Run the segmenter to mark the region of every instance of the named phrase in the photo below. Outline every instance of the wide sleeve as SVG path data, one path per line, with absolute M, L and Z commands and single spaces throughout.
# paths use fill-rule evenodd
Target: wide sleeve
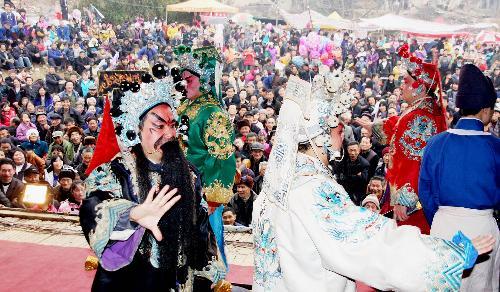
M 439 207 L 439 201 L 436 183 L 436 178 L 440 176 L 438 176 L 435 155 L 441 153 L 436 153 L 436 150 L 432 143 L 433 140 L 430 140 L 425 149 L 421 164 L 418 184 L 419 194 L 418 194 L 420 202 L 429 225 L 432 225 L 433 218 Z
M 94 170 L 85 181 L 87 193 L 80 209 L 80 223 L 85 236 L 90 246 L 98 258 L 101 265 L 105 270 L 114 271 L 119 269 L 131 263 L 142 239 L 145 229 L 134 222 L 130 221 L 130 210 L 138 204 L 123 197 L 122 187 L 122 183 L 112 171 L 110 164 L 104 164 Z
M 351 279 L 358 280 L 378 289 L 397 291 L 459 291 L 462 273 L 466 263 L 466 249 L 463 245 L 421 234 L 416 227 L 409 226 L 397 227 L 395 221 L 353 204 L 342 187 L 335 182 L 324 180 L 316 180 L 313 184 L 312 192 L 304 192 L 290 200 L 290 209 L 302 224 L 316 247 L 324 269 L 340 274 Z M 469 244 L 467 251 L 471 250 Z
M 379 144 L 383 145 L 387 145 L 393 136 L 395 127 L 399 119 L 399 117 L 395 116 L 388 119 L 375 121 L 372 127 L 373 137 Z
M 410 213 L 414 210 L 420 208 L 418 193 L 418 183 L 421 159 L 428 141 L 438 133 L 438 127 L 436 121 L 428 112 L 422 111 L 415 111 L 403 117 L 398 123 L 396 131 L 391 139 L 391 146 L 392 166 L 388 171 L 388 180 L 394 192 L 391 192 L 391 200 L 393 204 L 398 204 L 407 207 Z
M 233 147 L 234 135 L 233 127 L 227 114 L 219 108 L 213 108 L 206 110 L 205 116 L 206 120 L 203 126 L 201 136 L 204 144 L 207 150 L 207 154 L 203 162 L 203 178 L 204 176 L 203 188 L 209 202 L 221 203 L 225 203 L 233 196 L 232 187 L 236 170 L 236 164 Z

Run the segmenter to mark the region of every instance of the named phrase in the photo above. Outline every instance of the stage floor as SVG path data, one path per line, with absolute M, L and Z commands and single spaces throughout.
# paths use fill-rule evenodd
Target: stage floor
M 0 216 L 0 275 L 2 275 L 2 285 L 0 285 L 0 292 L 22 291 L 51 292 L 67 292 L 90 291 L 95 271 L 85 271 L 84 266 L 86 257 L 93 254 L 81 232 L 78 223 L 69 221 L 59 222 Z M 250 286 L 252 282 L 253 268 L 253 250 L 251 246 L 251 234 L 245 233 L 225 233 L 226 247 L 230 269 L 227 280 L 237 285 Z M 54 234 L 54 229 L 59 231 Z M 45 232 L 50 228 L 51 232 Z
M 21 242 L 16 242 L 0 240 L 0 275 L 2 275 L 2 285 L 0 285 L 0 291 L 4 292 L 19 291 L 54 292 L 54 291 L 65 292 L 89 291 L 92 283 L 95 271 L 85 271 L 84 266 L 85 260 L 88 255 L 92 255 L 91 250 L 87 248 L 67 247 L 45 245 Z M 235 265 L 231 265 L 228 280 L 234 283 L 247 284 L 251 284 L 252 268 Z

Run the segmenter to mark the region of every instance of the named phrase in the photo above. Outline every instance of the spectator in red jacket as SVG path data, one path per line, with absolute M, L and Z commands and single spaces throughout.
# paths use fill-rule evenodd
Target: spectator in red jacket
M 10 106 L 10 103 L 7 101 L 1 105 L 0 120 L 0 125 L 9 127 L 11 123 L 11 119 L 17 115 L 16 112 L 15 108 Z

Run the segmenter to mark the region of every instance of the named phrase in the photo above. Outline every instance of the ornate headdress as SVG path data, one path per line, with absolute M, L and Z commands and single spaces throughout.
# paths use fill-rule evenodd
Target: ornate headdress
M 349 88 L 354 76 L 351 71 L 343 71 L 337 70 L 331 71 L 327 68 L 322 68 L 319 75 L 315 77 L 313 85 L 294 76 L 290 77 L 287 84 L 284 102 L 280 112 L 276 134 L 276 141 L 273 147 L 264 179 L 262 191 L 265 195 L 269 195 L 276 204 L 283 208 L 287 209 L 287 196 L 295 173 L 298 145 L 304 143 L 311 143 L 313 139 L 323 139 L 323 146 L 327 147 L 329 142 L 329 130 L 339 125 L 338 115 L 347 111 L 354 96 Z
M 174 115 L 174 119 L 177 119 L 176 108 L 180 103 L 182 93 L 175 91 L 176 84 L 171 77 L 165 77 L 165 68 L 161 65 L 155 65 L 153 69 L 153 74 L 160 79 L 155 81 L 149 74 L 142 75 L 142 84 L 136 83 L 122 82 L 119 89 L 114 89 L 113 96 L 111 115 L 116 126 L 116 132 L 124 146 L 130 147 L 140 143 L 139 134 L 139 127 L 140 121 L 144 114 L 156 106 L 161 104 L 165 104 L 169 105 Z
M 332 72 L 328 66 L 323 65 L 319 69 L 319 74 L 315 76 L 312 87 L 311 96 L 311 105 L 304 114 L 306 118 L 306 124 L 299 137 L 299 142 L 305 142 L 321 134 L 329 134 L 329 129 L 337 127 L 340 123 L 339 116 L 344 113 L 347 112 L 354 97 L 354 92 L 350 89 L 350 85 L 354 80 L 354 73 L 349 70 L 334 69 Z
M 219 53 L 215 47 L 203 47 L 195 49 L 181 45 L 173 49 L 180 69 L 174 68 L 172 70 L 172 75 L 175 80 L 180 80 L 182 72 L 186 70 L 194 74 L 200 78 L 201 87 L 200 91 L 208 92 L 213 91 L 214 95 L 218 96 L 219 90 L 217 85 L 220 83 L 220 76 L 222 71 L 221 60 Z
M 441 97 L 441 79 L 439 71 L 436 65 L 430 63 L 426 63 L 421 59 L 415 55 L 409 52 L 409 44 L 404 44 L 398 49 L 398 54 L 402 59 L 403 66 L 407 71 L 411 77 L 415 80 L 412 84 L 412 86 L 415 90 L 414 95 L 418 95 L 424 91 L 430 95 L 432 95 L 440 99 Z M 439 89 L 439 94 L 434 92 Z
M 87 175 L 91 173 L 95 168 L 104 163 L 111 161 L 122 150 L 118 143 L 117 135 L 124 146 L 132 147 L 140 142 L 138 135 L 140 119 L 145 113 L 157 105 L 162 104 L 169 104 L 174 115 L 176 114 L 175 108 L 179 102 L 180 93 L 175 92 L 174 89 L 177 84 L 173 82 L 171 78 L 162 79 L 167 75 L 166 68 L 162 65 L 158 64 L 152 67 L 154 76 L 161 79 L 155 82 L 152 76 L 146 73 L 142 74 L 139 82 L 122 81 L 121 83 L 111 84 L 109 88 L 113 88 L 113 98 L 112 103 L 107 96 L 103 111 L 103 119 L 100 133 L 97 139 L 95 155 L 92 158 L 86 171 Z M 126 75 L 130 73 L 125 71 L 119 73 Z M 116 80 L 122 80 L 120 77 Z

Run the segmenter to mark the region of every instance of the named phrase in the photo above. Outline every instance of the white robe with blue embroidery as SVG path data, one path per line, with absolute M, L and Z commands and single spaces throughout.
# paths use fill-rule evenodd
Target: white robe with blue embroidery
M 277 204 L 275 198 L 263 192 L 254 203 L 253 221 L 255 252 L 255 266 L 253 291 L 310 291 L 314 292 L 333 291 L 355 291 L 355 284 L 353 280 L 358 280 L 381 290 L 406 291 L 455 291 L 459 289 L 464 263 L 464 250 L 452 242 L 427 236 L 421 234 L 418 228 L 411 226 L 397 227 L 395 221 L 354 205 L 345 191 L 330 175 L 329 171 L 316 159 L 299 153 L 297 161 L 296 176 L 285 200 L 287 204 Z

